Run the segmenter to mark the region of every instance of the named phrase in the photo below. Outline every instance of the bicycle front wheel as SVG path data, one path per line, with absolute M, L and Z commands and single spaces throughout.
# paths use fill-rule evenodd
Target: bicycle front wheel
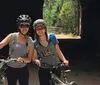
M 70 82 L 70 85 L 78 85 L 75 81 L 71 81 L 73 82 Z

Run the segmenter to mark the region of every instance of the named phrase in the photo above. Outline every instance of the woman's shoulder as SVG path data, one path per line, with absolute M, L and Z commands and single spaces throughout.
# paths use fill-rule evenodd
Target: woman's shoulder
M 6 36 L 10 38 L 11 38 L 19 33 L 16 33 L 18 32 L 14 33 L 10 33 Z
M 12 35 L 18 35 L 18 32 L 14 32 L 9 34 L 10 35 L 14 36 Z
M 32 44 L 33 44 L 33 40 L 31 36 L 28 36 L 28 41 L 29 45 Z
M 33 41 L 33 40 L 31 36 L 28 36 L 28 39 L 32 41 Z
M 55 36 L 55 33 L 49 33 L 48 36 Z
M 53 43 L 53 45 L 57 45 L 55 44 L 59 43 L 57 39 L 55 34 L 54 33 L 50 33 L 49 36 L 49 41 Z

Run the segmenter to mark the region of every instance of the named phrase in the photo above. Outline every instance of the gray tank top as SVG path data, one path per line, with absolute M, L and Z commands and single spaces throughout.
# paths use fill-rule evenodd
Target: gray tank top
M 13 36 L 15 40 L 13 42 L 9 44 L 9 58 L 14 58 L 23 57 L 27 57 L 28 49 L 27 45 L 25 44 L 21 44 L 17 42 L 18 40 L 18 33 L 12 34 L 13 35 L 12 38 Z M 13 68 L 19 68 L 23 67 L 27 65 L 26 63 L 19 63 L 16 61 L 10 61 L 12 62 L 8 62 L 7 65 Z M 15 39 L 15 38 L 16 38 L 17 39 Z
M 53 42 L 49 42 L 48 46 L 46 47 L 42 46 L 39 42 L 37 50 L 38 54 L 39 58 L 40 56 L 41 63 L 45 63 L 51 65 L 55 65 L 59 63 L 60 61 L 59 57 L 57 55 L 55 47 L 52 43 Z M 38 49 L 39 49 L 39 50 L 38 51 Z M 48 68 L 48 67 L 47 66 L 47 68 Z

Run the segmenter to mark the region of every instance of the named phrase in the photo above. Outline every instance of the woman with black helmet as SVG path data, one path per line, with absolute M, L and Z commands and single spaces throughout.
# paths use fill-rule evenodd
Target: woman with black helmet
M 7 63 L 8 68 L 6 69 L 6 73 L 8 84 L 9 85 L 16 85 L 18 79 L 20 85 L 28 85 L 29 77 L 29 72 L 27 67 L 27 63 L 30 63 L 32 57 L 34 52 L 33 52 L 34 47 L 33 43 L 32 38 L 28 36 L 28 33 L 30 26 L 32 20 L 31 19 L 28 15 L 22 14 L 24 15 L 20 15 L 17 19 L 16 22 L 17 20 L 18 30 L 20 31 L 12 33 L 11 33 L 5 38 L 0 42 L 0 48 L 2 48 L 6 45 L 9 44 L 9 57 L 7 58 L 15 58 L 18 60 L 16 61 L 12 61 Z
M 57 44 L 59 43 L 57 39 L 56 38 L 54 33 L 52 33 L 48 35 L 47 32 L 47 27 L 46 22 L 42 19 L 37 19 L 35 22 L 34 20 L 33 27 L 35 31 L 35 35 L 34 46 L 36 48 L 38 56 L 38 58 L 34 57 L 36 59 L 33 59 L 36 64 L 40 66 L 39 67 L 38 73 L 40 85 L 50 85 L 50 70 L 48 66 L 49 65 L 55 65 L 61 62 L 60 61 L 60 60 L 64 62 L 65 65 L 68 65 L 69 61 L 68 63 L 68 60 L 66 60 L 61 50 L 60 49 L 59 45 Z M 59 74 L 58 72 L 58 76 L 60 76 L 60 72 Z M 57 71 L 59 72 L 59 70 Z

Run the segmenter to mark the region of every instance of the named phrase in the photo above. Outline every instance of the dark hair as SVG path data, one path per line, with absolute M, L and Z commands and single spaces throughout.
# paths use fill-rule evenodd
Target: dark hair
M 37 33 L 36 34 L 36 30 L 34 34 L 34 39 L 38 39 L 36 40 L 39 41 L 39 37 Z M 48 35 L 46 30 L 45 35 L 46 35 L 46 39 L 48 42 Z

